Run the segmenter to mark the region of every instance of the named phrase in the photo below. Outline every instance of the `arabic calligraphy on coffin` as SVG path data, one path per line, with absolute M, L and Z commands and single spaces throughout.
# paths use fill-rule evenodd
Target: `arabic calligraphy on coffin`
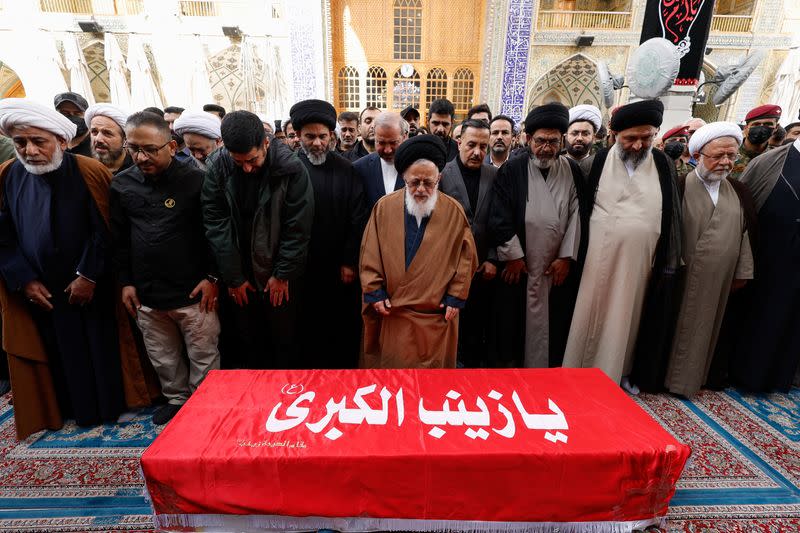
M 513 411 L 501 402 L 505 396 L 493 389 L 487 395 L 494 407 L 492 409 L 480 395 L 474 401 L 475 409 L 468 408 L 466 399 L 457 391 L 450 390 L 445 396 L 441 409 L 426 409 L 424 397 L 419 399 L 416 411 L 419 421 L 431 429 L 426 433 L 432 438 L 440 439 L 447 434 L 447 428 L 467 428 L 462 432 L 467 438 L 487 440 L 492 435 L 508 439 L 514 438 L 518 427 L 528 430 L 544 430 L 543 438 L 554 444 L 568 443 L 568 437 L 560 430 L 568 430 L 569 426 L 563 412 L 552 399 L 548 399 L 549 414 L 528 414 L 516 390 L 512 392 L 511 399 L 522 424 L 518 424 Z M 374 384 L 356 389 L 352 399 L 355 408 L 347 406 L 347 394 L 337 401 L 330 397 L 325 404 L 325 415 L 314 421 L 308 420 L 317 394 L 313 391 L 306 391 L 299 395 L 285 408 L 285 412 L 280 414 L 284 402 L 279 402 L 272 408 L 266 423 L 266 431 L 270 433 L 281 433 L 303 425 L 313 433 L 323 433 L 324 437 L 333 441 L 343 436 L 348 425 L 391 426 L 401 427 L 406 419 L 406 408 L 402 386 L 394 394 L 383 386 L 379 393 L 381 407 L 376 409 L 370 406 L 365 397 L 375 393 L 377 385 Z M 457 402 L 455 410 L 451 406 L 450 401 Z

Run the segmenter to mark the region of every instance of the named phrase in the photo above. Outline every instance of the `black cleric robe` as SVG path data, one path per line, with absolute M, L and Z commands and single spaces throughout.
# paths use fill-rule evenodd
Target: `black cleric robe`
M 75 156 L 65 153 L 61 168 L 43 175 L 30 174 L 20 162 L 14 163 L 5 178 L 0 216 L 0 274 L 11 291 L 21 291 L 28 282 L 39 279 L 52 295 L 53 311 L 45 311 L 32 304 L 28 304 L 48 356 L 58 403 L 64 418 L 74 418 L 79 425 L 92 425 L 116 420 L 124 407 L 124 400 L 113 288 L 109 268 L 110 235 L 102 217 L 77 166 Z M 93 300 L 85 306 L 71 305 L 64 290 L 77 277 L 77 272 L 96 282 Z
M 768 152 L 754 159 L 740 179 L 753 194 L 758 212 L 758 248 L 755 253 L 755 278 L 751 286 L 752 293 L 742 326 L 742 335 L 730 365 L 730 376 L 732 383 L 752 391 L 789 390 L 800 360 L 800 153 L 797 142 Z
M 351 163 L 339 154 L 329 152 L 323 165 L 313 165 L 301 150 L 299 157 L 308 170 L 314 194 L 314 215 L 305 278 L 305 284 L 300 323 L 312 333 L 303 336 L 303 365 L 312 368 L 357 368 L 362 321 L 361 316 L 361 292 L 358 277 L 358 261 L 361 239 L 368 214 L 364 198 L 361 180 L 354 175 Z M 341 266 L 349 266 L 354 272 L 354 281 L 345 285 L 341 280 Z

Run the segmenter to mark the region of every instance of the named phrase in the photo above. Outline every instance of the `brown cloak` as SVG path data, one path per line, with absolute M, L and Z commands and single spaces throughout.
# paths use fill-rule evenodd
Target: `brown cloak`
M 9 369 L 13 394 L 17 438 L 21 440 L 42 429 L 59 429 L 64 425 L 56 398 L 47 356 L 41 339 L 21 294 L 9 291 L 4 282 L 0 277 L 0 314 L 2 318 L 2 337 L 3 349 L 8 353 Z M 126 312 L 118 296 L 115 310 L 117 317 L 123 382 L 126 405 L 131 408 L 148 406 L 159 393 L 156 376 L 146 356 L 142 357 L 137 349 Z M 108 195 L 112 176 L 105 166 L 91 158 L 75 155 L 77 166 L 106 224 L 109 220 Z M 0 202 L 4 189 L 4 180 L 9 168 L 17 160 L 11 160 L 0 165 Z
M 466 301 L 478 260 L 470 225 L 459 203 L 441 192 L 426 228 L 422 242 L 407 271 L 405 267 L 405 189 L 401 189 L 382 198 L 374 207 L 362 240 L 360 260 L 360 279 L 364 294 L 385 288 L 391 303 L 390 316 L 380 316 L 369 303 L 363 307 L 364 331 L 364 351 L 360 364 L 361 368 L 455 368 L 458 337 L 458 318 L 447 322 L 439 306 L 446 294 Z

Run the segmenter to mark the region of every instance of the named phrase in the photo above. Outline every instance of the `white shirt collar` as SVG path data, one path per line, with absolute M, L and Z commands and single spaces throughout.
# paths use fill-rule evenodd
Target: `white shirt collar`
M 394 191 L 396 181 L 398 173 L 393 163 L 386 162 L 383 158 L 379 158 L 381 163 L 382 174 L 385 192 L 387 194 L 388 194 Z
M 699 174 L 695 173 L 709 194 L 715 207 L 717 205 L 719 196 L 719 192 L 721 181 L 708 181 L 702 178 Z

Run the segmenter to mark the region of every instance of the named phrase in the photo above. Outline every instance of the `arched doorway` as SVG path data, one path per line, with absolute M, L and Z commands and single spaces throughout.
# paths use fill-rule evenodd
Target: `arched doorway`
M 252 105 L 248 105 L 248 94 L 242 63 L 241 45 L 235 44 L 211 56 L 208 61 L 208 70 L 211 86 L 212 95 L 214 102 L 229 110 L 249 110 L 255 112 L 264 112 L 263 108 L 258 110 L 259 102 L 263 102 L 266 92 L 263 82 L 264 72 L 264 63 L 258 58 L 254 58 L 253 65 L 253 82 L 256 86 L 251 89 L 253 93 L 252 97 L 255 101 Z
M 26 95 L 24 87 L 20 79 L 14 70 L 4 63 L 0 62 L 0 98 L 24 98 Z
M 558 102 L 570 107 L 581 104 L 590 104 L 602 108 L 595 62 L 582 54 L 577 54 L 564 60 L 542 76 L 532 87 L 528 95 L 529 108 L 538 105 L 547 103 Z

